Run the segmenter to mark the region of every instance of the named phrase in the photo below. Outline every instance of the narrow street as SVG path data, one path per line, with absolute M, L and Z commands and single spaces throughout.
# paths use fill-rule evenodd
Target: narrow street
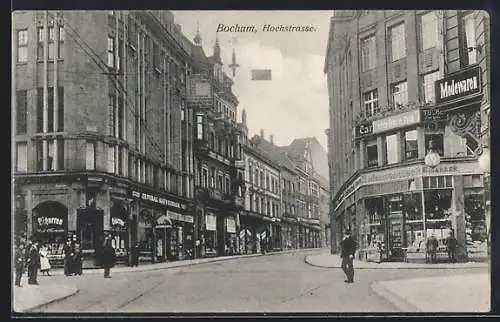
M 77 283 L 80 290 L 75 296 L 35 311 L 49 313 L 62 312 L 129 312 L 193 313 L 198 312 L 390 312 L 399 311 L 393 305 L 370 290 L 370 285 L 376 281 L 401 279 L 413 277 L 436 276 L 447 274 L 476 273 L 485 269 L 449 270 L 426 270 L 364 269 L 356 272 L 356 280 L 354 284 L 345 284 L 341 269 L 324 268 L 314 267 L 304 263 L 304 256 L 318 251 L 299 251 L 294 254 L 283 254 L 242 259 L 178 268 L 145 272 L 115 273 L 112 279 L 105 279 L 99 275 L 85 275 L 78 277 L 57 276 L 40 278 L 40 287 L 47 283 L 62 283 L 69 279 L 71 283 Z

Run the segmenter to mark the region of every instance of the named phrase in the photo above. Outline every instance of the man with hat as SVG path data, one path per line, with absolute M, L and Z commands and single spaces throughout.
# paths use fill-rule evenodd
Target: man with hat
M 353 262 L 356 246 L 355 240 L 352 238 L 351 233 L 349 228 L 346 229 L 344 237 L 340 244 L 341 248 L 342 268 L 347 278 L 344 282 L 349 283 L 354 283 L 354 273 Z

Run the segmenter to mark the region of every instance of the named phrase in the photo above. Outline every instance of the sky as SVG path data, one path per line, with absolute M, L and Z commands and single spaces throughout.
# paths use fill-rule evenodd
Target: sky
M 198 24 L 205 53 L 209 56 L 213 54 L 213 47 L 217 33 L 221 50 L 224 69 L 232 78 L 232 71 L 228 68 L 234 48 L 237 62 L 240 66 L 236 71 L 233 89 L 239 101 L 237 121 L 241 122 L 241 110 L 246 109 L 249 135 L 258 134 L 262 128 L 267 139 L 272 134 L 276 145 L 289 145 L 293 139 L 314 136 L 327 149 L 325 129 L 329 127 L 328 98 L 326 83 L 326 76 L 323 72 L 330 19 L 333 11 L 173 11 L 176 23 L 181 25 L 183 34 L 192 41 L 196 33 Z M 273 25 L 288 25 L 311 26 L 316 29 L 312 32 L 263 32 L 262 27 L 267 24 Z M 219 24 L 246 26 L 254 25 L 258 32 L 216 32 Z M 251 69 L 272 69 L 272 81 L 251 81 Z

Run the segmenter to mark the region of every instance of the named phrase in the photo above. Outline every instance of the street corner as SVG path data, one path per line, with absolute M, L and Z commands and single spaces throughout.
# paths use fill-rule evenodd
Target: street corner
M 406 279 L 376 282 L 370 285 L 371 290 L 391 303 L 403 312 L 459 312 L 482 313 L 489 312 L 490 308 L 490 290 L 489 277 L 487 273 L 479 274 L 467 274 Z
M 404 298 L 392 292 L 391 288 L 386 286 L 384 282 L 375 282 L 370 285 L 370 291 L 382 298 L 386 300 L 390 303 L 397 309 L 402 312 L 422 312 L 419 308 L 408 301 Z
M 76 285 L 66 284 L 59 284 L 55 285 L 24 285 L 21 287 L 14 287 L 13 294 L 12 310 L 16 313 L 26 313 L 38 308 L 60 301 L 64 300 L 78 293 L 79 289 Z
M 337 268 L 341 267 L 339 257 L 334 255 L 328 254 L 316 254 L 314 255 L 306 255 L 304 258 L 304 262 L 312 266 L 327 268 Z

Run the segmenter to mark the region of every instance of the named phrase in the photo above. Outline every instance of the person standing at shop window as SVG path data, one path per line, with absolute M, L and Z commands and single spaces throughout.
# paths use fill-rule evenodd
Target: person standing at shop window
M 427 241 L 427 250 L 428 254 L 430 257 L 430 263 L 436 263 L 437 261 L 437 255 L 438 241 L 434 234 L 431 234 Z
M 72 273 L 72 255 L 73 251 L 71 243 L 72 242 L 68 239 L 65 245 L 64 246 L 64 275 L 67 276 L 71 275 Z
M 104 269 L 104 278 L 111 278 L 110 273 L 110 269 L 115 265 L 116 255 L 114 247 L 112 245 L 112 236 L 108 235 L 105 239 L 103 247 L 102 256 L 103 256 L 102 261 Z
M 43 245 L 40 250 L 40 271 L 42 274 L 42 275 L 46 274 L 47 276 L 51 276 L 50 273 L 51 266 L 47 256 L 48 256 L 48 250 L 46 245 Z
M 341 254 L 342 262 L 341 266 L 347 278 L 344 282 L 349 283 L 354 283 L 354 272 L 353 261 L 356 248 L 355 242 L 351 235 L 349 230 L 347 230 L 343 239 L 341 242 Z
M 457 241 L 454 235 L 453 231 L 451 231 L 447 239 L 447 245 L 448 257 L 451 263 L 456 263 L 456 253 Z

